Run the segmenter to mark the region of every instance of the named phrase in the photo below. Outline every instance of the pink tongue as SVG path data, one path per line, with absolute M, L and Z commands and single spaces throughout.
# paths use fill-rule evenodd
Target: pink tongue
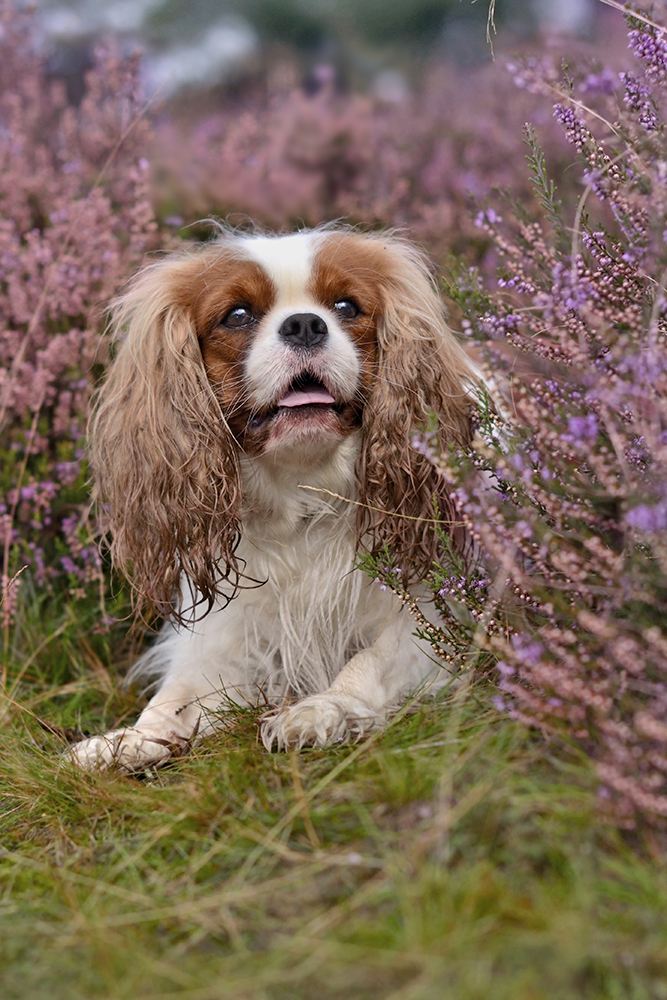
M 315 386 L 311 388 L 302 390 L 295 390 L 287 393 L 278 403 L 278 407 L 294 407 L 311 404 L 333 404 L 336 400 L 322 387 Z

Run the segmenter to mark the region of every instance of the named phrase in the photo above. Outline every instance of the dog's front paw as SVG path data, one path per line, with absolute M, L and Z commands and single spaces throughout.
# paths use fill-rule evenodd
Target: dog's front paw
M 267 750 L 286 750 L 290 748 L 300 749 L 312 746 L 325 746 L 348 740 L 358 740 L 366 733 L 382 725 L 383 719 L 361 701 L 352 697 L 332 694 L 318 694 L 306 698 L 291 706 L 263 715 L 260 733 L 262 741 Z
M 116 770 L 127 773 L 139 772 L 151 767 L 161 766 L 174 757 L 181 756 L 188 748 L 190 742 L 179 737 L 166 738 L 131 728 L 125 728 L 84 740 L 71 747 L 68 753 L 74 763 L 86 770 Z

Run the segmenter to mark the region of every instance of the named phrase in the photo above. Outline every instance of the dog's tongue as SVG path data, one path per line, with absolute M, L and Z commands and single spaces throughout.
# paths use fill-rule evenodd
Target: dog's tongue
M 296 407 L 311 404 L 332 404 L 336 401 L 323 386 L 313 385 L 298 389 L 290 390 L 278 403 L 278 407 Z

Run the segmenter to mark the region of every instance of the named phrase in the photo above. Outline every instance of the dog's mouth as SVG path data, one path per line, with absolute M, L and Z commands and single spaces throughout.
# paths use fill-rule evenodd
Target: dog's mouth
M 336 401 L 325 384 L 309 372 L 304 372 L 292 381 L 284 395 L 278 400 L 277 408 L 294 408 L 306 406 L 334 406 Z
M 251 414 L 247 419 L 244 431 L 255 434 L 263 428 L 274 424 L 289 433 L 298 427 L 302 429 L 312 425 L 312 429 L 339 428 L 356 425 L 360 422 L 360 412 L 347 401 L 335 395 L 335 390 L 312 372 L 306 370 L 297 376 L 282 390 L 273 406 L 269 409 Z

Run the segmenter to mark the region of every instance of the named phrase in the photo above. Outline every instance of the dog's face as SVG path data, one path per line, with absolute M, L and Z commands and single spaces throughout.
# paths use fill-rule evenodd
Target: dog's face
M 468 440 L 471 385 L 475 381 L 466 357 L 447 327 L 424 257 L 407 242 L 387 234 L 357 233 L 341 226 L 276 237 L 227 234 L 208 245 L 167 257 L 141 271 L 115 306 L 115 322 L 121 345 L 93 414 L 91 457 L 97 497 L 108 514 L 114 560 L 120 569 L 130 563 L 132 581 L 141 602 L 170 614 L 183 577 L 209 607 L 241 585 L 243 571 L 236 553 L 244 509 L 241 457 L 310 469 L 315 461 L 327 462 L 342 491 L 356 475 L 358 497 L 356 530 L 360 546 L 374 553 L 392 548 L 406 580 L 429 572 L 438 538 L 433 528 L 434 496 L 443 517 L 452 512 L 447 486 L 427 458 L 412 446 L 412 434 L 437 416 L 441 450 Z M 331 453 L 354 432 L 357 447 L 346 450 L 344 475 Z
M 183 293 L 194 318 L 206 371 L 234 437 L 246 454 L 254 456 L 295 448 L 308 461 L 316 451 L 324 452 L 362 424 L 364 405 L 369 396 L 377 366 L 377 330 L 383 315 L 388 266 L 381 245 L 363 242 L 351 236 L 315 232 L 282 237 L 240 240 L 210 261 L 199 260 L 199 272 L 190 275 Z

